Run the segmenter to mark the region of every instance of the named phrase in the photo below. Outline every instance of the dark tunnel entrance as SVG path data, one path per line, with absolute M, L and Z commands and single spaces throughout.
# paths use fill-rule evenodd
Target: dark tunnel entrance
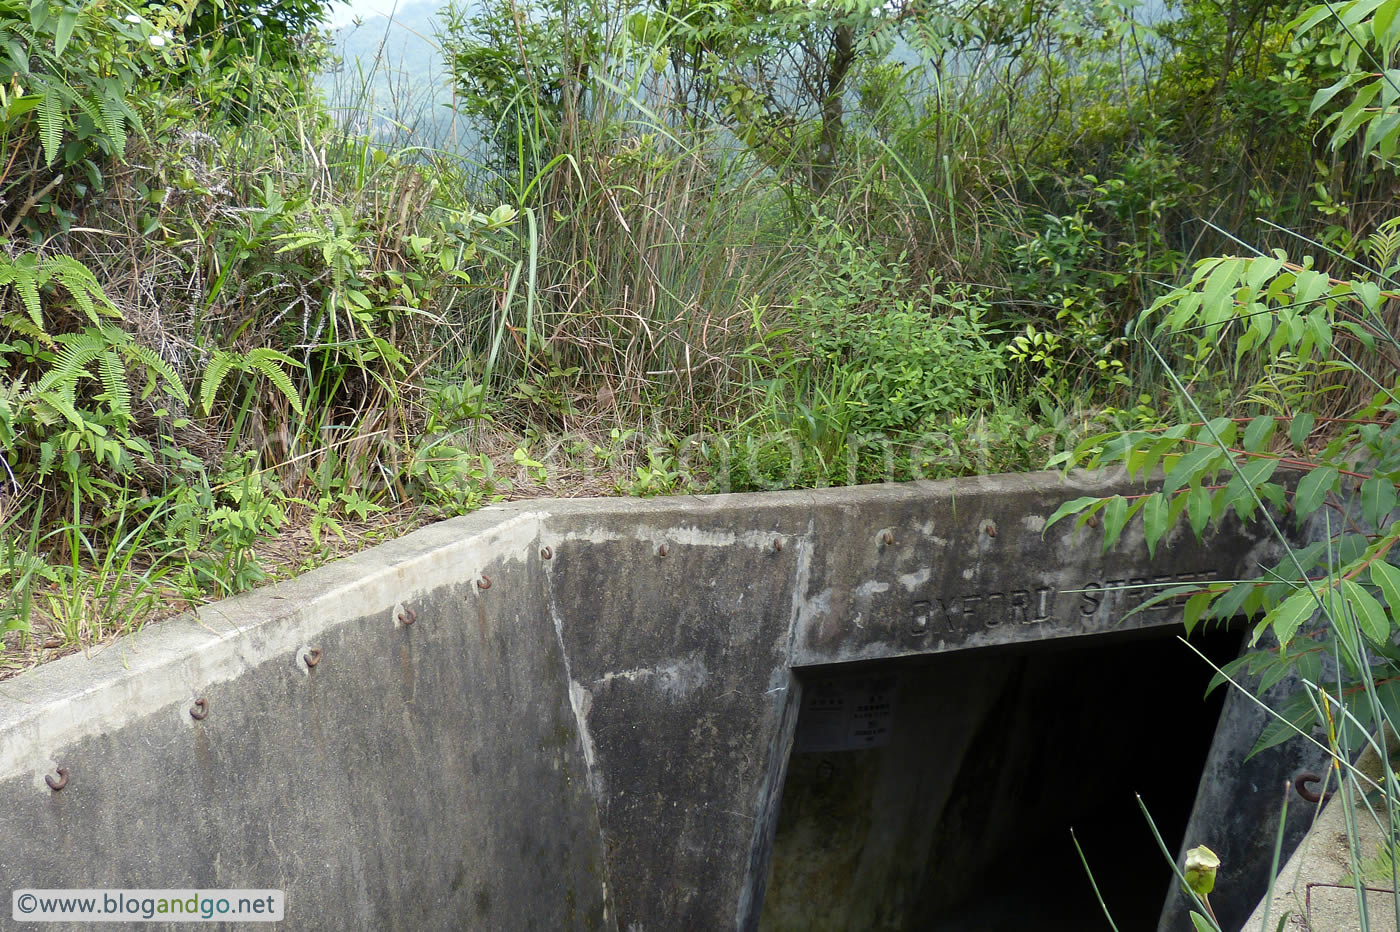
M 904 660 L 799 670 L 803 700 L 784 788 L 760 930 L 938 930 L 944 932 L 1087 930 L 1110 928 L 1071 839 L 1072 827 L 1121 932 L 1154 931 L 1172 875 L 1135 800 L 1139 793 L 1173 854 L 1180 845 L 1225 695 L 1223 688 L 1202 699 L 1213 670 L 1177 638 L 1177 628 L 1161 629 Z M 1198 632 L 1192 642 L 1218 665 L 1236 656 L 1240 646 L 1239 628 Z

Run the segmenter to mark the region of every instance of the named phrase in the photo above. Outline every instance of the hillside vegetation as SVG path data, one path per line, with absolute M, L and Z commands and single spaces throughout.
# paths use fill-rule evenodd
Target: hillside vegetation
M 1313 240 L 1322 262 L 1395 261 L 1390 163 L 1319 132 L 1348 101 L 1311 106 L 1314 92 L 1356 73 L 1345 33 L 1290 25 L 1300 6 L 1251 0 L 1183 0 L 1144 22 L 1130 2 L 675 2 L 658 6 L 500 0 L 441 10 L 435 42 L 452 68 L 456 124 L 482 142 L 459 150 L 434 114 L 358 69 L 333 69 L 316 0 L 131 4 L 123 0 L 0 0 L 0 369 L 0 673 L 110 637 L 162 613 L 238 591 L 436 517 L 516 496 L 772 489 L 1036 468 L 1105 427 L 1161 424 L 1178 407 L 1164 366 L 1201 361 L 1212 344 L 1159 360 L 1126 335 L 1126 327 L 1208 255 Z M 1358 390 L 1317 358 L 1282 347 L 1197 381 L 1199 402 L 1218 412 L 1245 404 L 1336 414 Z M 340 75 L 324 95 L 316 75 Z

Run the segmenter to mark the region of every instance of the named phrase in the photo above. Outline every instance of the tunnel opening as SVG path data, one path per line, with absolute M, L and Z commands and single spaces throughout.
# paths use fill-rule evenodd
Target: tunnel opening
M 1139 794 L 1173 855 L 1180 846 L 1225 696 L 1224 688 L 1202 698 L 1214 671 L 1169 627 L 1027 645 L 798 670 L 801 704 L 781 800 L 759 927 L 763 931 L 837 929 L 1043 932 L 1110 928 L 1070 834 L 1073 830 L 1114 921 L 1123 932 L 1155 930 L 1172 874 L 1137 803 Z M 1233 624 L 1196 632 L 1191 643 L 1218 666 L 1238 655 L 1242 627 Z

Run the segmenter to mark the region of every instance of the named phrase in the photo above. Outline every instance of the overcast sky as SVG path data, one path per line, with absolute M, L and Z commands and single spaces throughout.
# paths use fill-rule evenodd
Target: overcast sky
M 333 2 L 329 5 L 328 22 L 333 29 L 351 23 L 357 16 L 363 19 L 369 19 L 376 15 L 388 16 L 394 8 L 394 0 L 351 0 L 351 2 Z M 436 0 L 399 0 L 398 7 L 400 11 L 411 5 L 417 6 L 432 2 L 435 7 L 442 4 Z

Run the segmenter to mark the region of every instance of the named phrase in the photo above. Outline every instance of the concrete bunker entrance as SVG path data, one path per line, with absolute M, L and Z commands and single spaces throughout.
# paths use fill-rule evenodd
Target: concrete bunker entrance
M 1213 671 L 1167 627 L 911 658 L 798 669 L 802 703 L 785 781 L 759 929 L 1077 930 L 1108 927 L 1070 836 L 1073 828 L 1120 930 L 1155 930 L 1172 875 L 1135 800 L 1140 794 L 1173 854 L 1181 844 L 1225 697 L 1223 689 L 1202 700 Z M 1192 640 L 1217 665 L 1234 658 L 1241 644 L 1240 626 L 1215 627 Z
M 1175 850 L 1188 809 L 1191 843 L 1209 843 L 1235 871 L 1260 865 L 1259 839 L 1273 850 L 1275 778 L 1317 765 L 1290 751 L 1231 768 L 1262 726 L 1232 694 L 1222 719 L 1200 700 L 1209 669 L 1174 640 L 1181 618 L 1174 602 L 1128 614 L 1153 588 L 1246 577 L 1274 560 L 1266 540 L 1228 526 L 1200 543 L 1184 530 L 1161 544 L 1155 561 L 1133 527 L 1108 550 L 1097 533 L 1045 519 L 1073 496 L 1137 493 L 1112 476 L 997 476 L 955 482 L 692 499 L 510 503 L 442 523 L 285 583 L 215 604 L 102 652 L 60 660 L 0 692 L 0 877 L 15 890 L 42 876 L 51 888 L 158 887 L 173 880 L 200 888 L 283 888 L 301 929 L 609 928 L 613 929 L 992 929 L 1105 928 L 1067 834 L 1076 827 L 1121 929 L 1149 929 L 1170 885 L 1132 797 L 1141 791 Z M 837 677 L 884 681 L 862 728 L 843 730 L 809 709 L 793 752 L 803 701 L 842 701 Z M 1248 914 L 1268 878 L 1234 873 L 1213 908 Z M 1234 637 L 1207 647 L 1218 662 L 1234 656 Z M 1200 780 L 1201 758 L 1214 733 L 1209 779 Z M 72 774 L 60 793 L 47 780 L 59 767 Z M 162 832 L 132 832 L 159 812 Z M 867 738 L 864 751 L 830 746 Z

